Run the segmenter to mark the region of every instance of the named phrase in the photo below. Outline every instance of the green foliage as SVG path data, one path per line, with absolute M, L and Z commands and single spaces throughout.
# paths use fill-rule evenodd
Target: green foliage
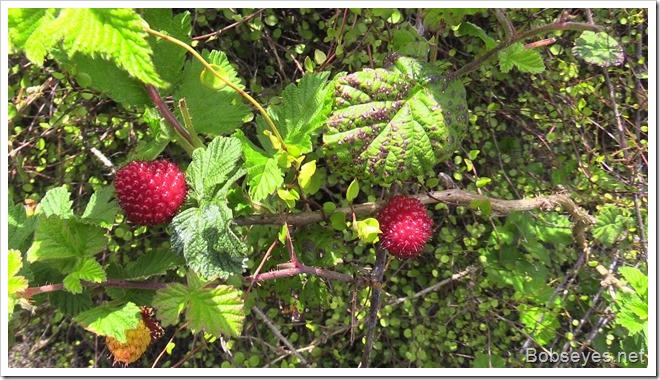
M 436 164 L 448 158 L 461 143 L 467 118 L 467 109 L 465 101 L 465 89 L 460 81 L 444 84 L 425 85 L 431 75 L 439 74 L 432 67 L 411 59 L 399 58 L 392 69 L 369 69 L 341 77 L 336 80 L 333 112 L 328 121 L 323 138 L 324 148 L 331 168 L 346 177 L 354 176 L 361 179 L 367 179 L 383 185 L 421 175 L 428 175 Z
M 28 58 L 35 64 L 42 65 L 47 53 L 51 49 L 62 39 L 62 48 L 71 58 L 77 51 L 92 57 L 99 56 L 112 62 L 143 82 L 161 87 L 165 84 L 156 73 L 151 57 L 152 52 L 145 38 L 146 34 L 142 26 L 142 20 L 133 9 L 62 9 L 57 12 L 50 9 L 35 10 L 11 9 L 10 20 L 10 33 L 12 46 L 25 51 Z
M 203 330 L 217 337 L 224 335 L 229 337 L 240 335 L 244 318 L 243 304 L 240 298 L 240 292 L 233 287 L 221 285 L 214 288 L 206 288 L 201 280 L 193 273 L 188 273 L 188 286 L 180 284 L 170 284 L 165 288 L 158 291 L 154 300 L 154 305 L 163 324 L 168 325 L 178 323 L 181 312 L 185 311 L 185 317 L 193 331 L 199 331 Z
M 200 79 L 203 67 L 200 62 L 195 60 L 187 62 L 181 76 L 181 84 L 174 93 L 175 99 L 180 100 L 185 98 L 194 127 L 197 132 L 216 135 L 225 134 L 230 134 L 238 127 L 243 124 L 251 113 L 250 109 L 244 104 L 240 95 L 234 90 L 228 87 L 217 90 L 207 87 Z M 202 51 L 202 55 L 210 64 L 217 65 L 224 70 L 227 79 L 239 87 L 243 87 L 236 75 L 236 71 L 230 64 L 224 52 L 214 51 Z
M 537 51 L 525 48 L 522 43 L 516 43 L 501 51 L 498 54 L 500 69 L 503 73 L 507 73 L 512 69 L 514 65 L 522 72 L 535 74 L 542 73 L 545 69 L 542 57 Z
M 584 31 L 576 41 L 572 51 L 577 56 L 589 63 L 604 67 L 617 66 L 623 63 L 625 56 L 622 48 L 615 39 L 605 32 L 596 33 L 589 31 Z
M 18 302 L 18 297 L 17 293 L 25 290 L 28 286 L 28 281 L 25 277 L 18 275 L 19 272 L 23 265 L 22 261 L 21 252 L 17 250 L 10 249 L 8 253 L 7 267 L 8 273 L 8 283 L 7 290 L 9 298 L 9 318 L 10 321 L 15 307 Z
M 62 283 L 66 290 L 37 294 L 28 302 L 10 297 L 10 336 L 45 330 L 52 335 L 49 353 L 77 352 L 75 365 L 103 367 L 112 365 L 87 344 L 93 334 L 122 336 L 139 318 L 137 305 L 155 305 L 157 319 L 170 326 L 172 343 L 157 340 L 137 366 L 150 367 L 163 349 L 158 366 L 206 367 L 301 367 L 298 357 L 281 355 L 281 341 L 266 325 L 243 314 L 253 306 L 259 308 L 314 367 L 357 367 L 364 349 L 371 289 L 362 283 L 348 283 L 311 274 L 249 283 L 243 277 L 287 268 L 293 251 L 302 264 L 363 279 L 372 274 L 379 226 L 374 218 L 340 213 L 337 209 L 382 200 L 395 192 L 419 194 L 443 189 L 438 173 L 448 173 L 458 187 L 508 201 L 563 191 L 596 216 L 597 224 L 586 232 L 590 263 L 619 266 L 623 288 L 601 291 L 601 279 L 589 266 L 574 266 L 585 255 L 574 239 L 573 221 L 559 209 L 501 215 L 488 200 L 462 205 L 437 203 L 432 211 L 436 228 L 430 245 L 434 251 L 412 261 L 388 260 L 371 364 L 380 367 L 532 367 L 517 354 L 522 346 L 571 352 L 586 347 L 600 352 L 637 351 L 648 346 L 648 296 L 643 229 L 647 229 L 646 166 L 648 123 L 644 97 L 647 78 L 647 12 L 643 9 L 591 9 L 593 19 L 608 31 L 607 37 L 554 29 L 558 42 L 528 50 L 523 39 L 449 84 L 443 77 L 469 65 L 504 42 L 503 21 L 511 21 L 515 37 L 544 23 L 553 24 L 563 15 L 555 9 L 508 9 L 498 16 L 486 9 L 161 9 L 129 10 L 71 11 L 27 9 L 10 14 L 9 116 L 9 246 L 11 250 L 10 291 Z M 185 167 L 190 196 L 170 225 L 137 227 L 122 220 L 112 193 L 110 170 L 88 152 L 94 146 L 117 165 L 134 158 L 153 159 L 166 154 Z M 381 133 L 387 126 L 363 122 L 367 109 L 338 117 L 346 101 L 388 113 L 383 125 L 401 119 L 411 135 L 392 137 L 398 145 L 375 167 L 398 178 L 385 180 L 366 171 L 348 150 L 369 144 L 358 135 L 339 155 L 341 137 L 375 126 Z M 181 137 L 150 104 L 143 82 L 116 58 L 142 51 L 140 65 L 154 63 L 142 75 L 156 75 L 163 85 L 158 92 L 172 110 L 185 98 L 193 128 L 175 111 L 188 132 L 202 134 L 197 150 L 182 148 Z M 237 93 L 206 71 L 180 47 L 145 33 L 137 22 L 124 31 L 128 18 L 191 44 L 223 75 L 267 107 L 276 129 L 251 110 Z M 40 31 L 67 18 L 74 23 L 64 30 L 85 30 L 75 18 L 91 16 L 90 26 L 131 45 L 125 52 L 108 53 L 109 39 L 90 48 L 92 33 L 50 39 Z M 287 215 L 323 211 L 323 221 L 308 225 L 287 225 Z M 278 219 L 274 224 L 245 226 L 234 218 Z M 443 131 L 450 144 L 432 144 L 433 128 Z M 610 367 L 644 365 L 632 362 L 592 363 L 587 366 Z M 41 199 L 35 216 L 19 202 Z M 611 102 L 616 102 L 625 133 L 619 134 Z M 343 132 L 329 131 L 328 121 L 345 121 Z M 380 144 L 359 152 L 378 160 Z M 572 22 L 582 22 L 583 10 L 571 11 Z M 43 68 L 28 64 L 27 58 L 41 57 Z M 68 323 L 72 315 L 92 333 Z M 50 326 L 39 314 L 59 317 Z M 128 288 L 134 280 L 151 289 Z M 127 17 L 107 21 L 112 11 Z M 344 101 L 336 91 L 351 93 Z M 574 55 L 565 48 L 575 41 Z M 337 171 L 336 156 L 345 161 Z M 186 320 L 189 330 L 176 330 Z M 588 67 L 583 60 L 606 67 Z M 611 100 L 609 83 L 618 97 Z M 456 279 L 469 266 L 470 274 Z M 222 34 L 200 37 L 214 30 Z
M 135 328 L 138 324 L 141 318 L 140 308 L 132 303 L 128 303 L 121 305 L 108 303 L 102 306 L 95 307 L 86 311 L 79 313 L 75 318 L 84 328 L 96 334 L 104 336 L 109 336 L 121 343 L 126 343 L 126 331 Z

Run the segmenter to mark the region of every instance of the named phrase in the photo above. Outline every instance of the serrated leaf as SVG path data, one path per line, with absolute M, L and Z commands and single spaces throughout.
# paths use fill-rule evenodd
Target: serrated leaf
M 117 201 L 113 197 L 114 191 L 111 186 L 107 186 L 96 192 L 92 195 L 82 215 L 82 221 L 98 225 L 105 228 L 111 228 L 119 208 Z
M 51 46 L 45 39 L 42 31 L 45 25 L 47 25 L 55 19 L 56 10 L 51 8 L 50 9 L 38 8 L 10 8 L 8 11 L 8 23 L 9 41 L 11 49 L 24 50 L 27 58 L 33 62 L 42 62 Z
M 165 274 L 167 270 L 171 269 L 179 265 L 183 265 L 184 263 L 182 257 L 167 249 L 159 249 L 157 250 L 152 250 L 141 255 L 134 261 L 130 262 L 125 266 L 124 273 L 122 278 L 132 280 L 148 278 L 156 275 Z
M 258 202 L 264 199 L 274 192 L 278 187 L 282 185 L 284 178 L 284 174 L 276 159 L 254 145 L 241 131 L 237 131 L 235 135 L 241 142 L 244 155 L 249 187 L 249 194 L 253 201 Z
M 347 178 L 353 177 L 384 185 L 397 181 L 404 181 L 418 176 L 431 174 L 435 165 L 449 157 L 458 147 L 463 137 L 467 123 L 467 109 L 465 89 L 460 81 L 443 84 L 426 83 L 428 79 L 439 75 L 438 71 L 431 66 L 409 58 L 399 57 L 390 70 L 380 69 L 368 69 L 338 78 L 335 83 L 333 112 L 328 120 L 323 138 L 325 152 L 331 169 Z
M 39 216 L 34 241 L 27 253 L 27 260 L 30 262 L 92 256 L 104 249 L 107 243 L 107 239 L 102 228 L 92 225 L 88 225 L 73 219 L 61 219 L 55 216 L 48 218 L 43 215 Z
M 74 271 L 70 273 L 64 278 L 63 282 L 65 289 L 72 293 L 77 294 L 82 292 L 83 288 L 81 280 L 97 283 L 99 283 L 107 280 L 106 273 L 98 262 L 93 258 L 84 258 L 79 260 Z
M 603 244 L 610 246 L 614 244 L 625 231 L 626 231 L 632 220 L 628 215 L 624 215 L 618 207 L 608 204 L 601 209 L 596 215 L 597 222 L 593 230 L 593 234 L 596 240 Z
M 108 304 L 96 307 L 80 313 L 74 319 L 77 321 L 87 330 L 98 335 L 112 337 L 121 343 L 126 343 L 126 331 L 135 328 L 141 319 L 140 307 L 130 302 L 119 306 L 112 304 Z
M 624 61 L 625 57 L 623 49 L 615 39 L 605 32 L 600 32 L 596 33 L 591 31 L 584 31 L 576 41 L 572 50 L 574 55 L 584 60 L 589 63 L 603 67 L 616 66 L 621 65 Z
M 8 231 L 7 235 L 8 239 L 8 248 L 24 251 L 28 249 L 31 242 L 29 239 L 35 229 L 37 217 L 33 216 L 27 216 L 25 208 L 22 204 L 16 204 L 8 208 Z
M 17 293 L 25 290 L 28 286 L 28 282 L 26 278 L 22 276 L 16 276 L 23 265 L 21 252 L 17 250 L 11 249 L 8 252 L 8 260 L 7 264 L 8 272 L 8 285 L 7 289 L 9 298 L 9 319 L 12 316 L 14 307 L 18 301 L 17 300 Z
M 289 84 L 282 93 L 282 104 L 268 109 L 268 113 L 279 131 L 286 145 L 298 148 L 301 155 L 312 151 L 312 138 L 325 121 L 330 110 L 329 100 L 330 90 L 327 81 L 330 72 L 305 74 L 297 84 Z M 260 130 L 268 130 L 265 120 L 260 116 L 256 118 Z
M 472 23 L 468 22 L 462 22 L 455 30 L 462 35 L 467 35 L 477 37 L 481 39 L 485 44 L 487 49 L 491 50 L 495 48 L 497 44 L 495 40 L 491 37 L 487 35 L 485 31 L 480 27 Z
M 212 289 L 200 288 L 189 288 L 181 284 L 170 284 L 165 288 L 157 291 L 153 306 L 157 309 L 157 314 L 164 325 L 178 324 L 180 314 L 185 311 L 185 318 L 189 325 L 190 329 L 196 332 L 203 330 L 217 337 L 222 335 L 234 337 L 241 333 L 244 318 L 243 303 L 240 297 L 240 292 L 233 287 L 222 285 Z
M 149 36 L 148 41 L 153 51 L 153 60 L 155 68 L 162 79 L 174 86 L 181 80 L 181 72 L 183 68 L 186 56 L 186 51 L 179 46 L 170 42 L 154 36 Z M 192 30 L 190 13 L 186 11 L 173 16 L 171 8 L 147 8 L 143 10 L 142 18 L 149 24 L 150 28 L 173 37 L 179 40 L 187 43 L 191 43 L 190 35 Z
M 535 74 L 545 71 L 545 66 L 541 54 L 532 49 L 525 48 L 523 44 L 519 42 L 512 45 L 498 53 L 500 67 L 501 73 L 507 73 L 512 69 L 514 65 L 522 72 Z
M 84 288 L 82 294 L 75 294 L 68 292 L 52 292 L 48 294 L 48 302 L 54 306 L 65 315 L 75 315 L 91 309 L 92 305 L 92 299 L 90 293 Z
M 151 58 L 152 51 L 146 39 L 147 35 L 143 28 L 143 21 L 137 13 L 132 9 L 92 8 L 65 8 L 60 10 L 58 17 L 40 29 L 47 38 L 46 46 L 53 41 L 63 40 L 63 46 L 68 55 L 73 56 L 77 51 L 92 57 L 101 57 L 113 62 L 135 78 L 145 83 L 159 87 L 163 87 L 166 83 L 159 78 Z M 34 62 L 40 64 L 43 62 Z
M 175 216 L 171 224 L 173 231 L 171 239 L 173 249 L 184 256 L 187 263 L 195 272 L 208 279 L 219 277 L 225 279 L 232 275 L 241 274 L 246 266 L 247 257 L 245 257 L 246 247 L 231 228 L 232 218 L 232 211 L 225 204 L 206 204 L 198 208 L 189 208 Z
M 73 214 L 71 208 L 73 202 L 70 199 L 70 193 L 64 186 L 55 188 L 49 190 L 41 201 L 38 206 L 37 211 L 42 213 L 48 217 L 55 215 L 63 219 L 67 219 L 73 217 Z
M 622 275 L 626 282 L 628 282 L 642 299 L 646 299 L 648 292 L 648 277 L 642 273 L 639 269 L 632 267 L 618 267 L 618 272 Z
M 520 320 L 525 327 L 524 330 L 529 334 L 534 337 L 537 343 L 541 345 L 545 345 L 551 341 L 560 325 L 556 313 L 550 310 L 535 306 L 531 306 L 526 304 L 522 304 L 517 307 L 520 314 Z
M 186 170 L 186 178 L 191 187 L 191 196 L 200 203 L 205 200 L 218 199 L 226 194 L 216 194 L 217 186 L 224 185 L 231 174 L 237 171 L 242 154 L 241 142 L 237 138 L 217 136 L 206 148 L 199 148 L 194 151 L 192 156 L 193 160 Z
M 215 135 L 230 134 L 243 124 L 245 119 L 251 112 L 250 108 L 245 104 L 242 97 L 230 87 L 226 87 L 219 91 L 208 88 L 199 81 L 203 66 L 197 59 L 186 63 L 181 79 L 181 86 L 175 91 L 174 95 L 177 100 L 186 99 L 193 126 L 198 133 L 207 133 Z M 201 55 L 206 59 L 208 63 L 220 66 L 225 71 L 227 79 L 239 87 L 244 88 L 237 76 L 236 70 L 232 67 L 224 53 L 217 51 L 203 51 Z M 181 121 L 180 112 L 176 111 Z
M 57 61 L 75 66 L 80 74 L 87 75 L 91 81 L 90 87 L 117 102 L 122 104 L 126 107 L 140 107 L 147 106 L 152 104 L 151 100 L 147 93 L 143 84 L 137 79 L 133 77 L 125 70 L 118 66 L 114 62 L 106 60 L 101 57 L 94 57 L 80 53 L 69 56 L 66 51 L 53 51 L 52 53 Z

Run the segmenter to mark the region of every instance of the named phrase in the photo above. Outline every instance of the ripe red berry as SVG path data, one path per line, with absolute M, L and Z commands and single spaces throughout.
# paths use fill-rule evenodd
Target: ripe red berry
M 382 246 L 395 256 L 404 259 L 414 258 L 420 255 L 424 246 L 430 238 L 433 226 L 433 222 L 426 212 L 426 209 L 419 200 L 405 196 L 399 195 L 392 198 L 383 208 L 378 217 L 380 228 L 382 232 L 381 238 Z
M 174 216 L 185 199 L 187 190 L 184 174 L 173 162 L 163 159 L 153 161 L 132 161 L 117 172 L 114 184 L 118 200 L 129 221 L 141 225 L 153 225 L 167 222 Z

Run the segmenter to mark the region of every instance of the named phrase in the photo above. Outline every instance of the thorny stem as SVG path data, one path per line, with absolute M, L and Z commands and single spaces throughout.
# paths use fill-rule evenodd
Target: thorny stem
M 221 75 L 194 49 L 186 43 L 175 38 L 161 33 L 146 26 L 144 28 L 146 32 L 153 35 L 175 44 L 183 48 L 189 52 L 210 72 L 216 77 L 224 82 L 228 86 L 237 92 L 252 104 L 259 111 L 266 121 L 275 135 L 281 145 L 283 150 L 287 150 L 284 141 L 275 125 L 262 106 L 253 98 L 239 87 L 225 77 Z

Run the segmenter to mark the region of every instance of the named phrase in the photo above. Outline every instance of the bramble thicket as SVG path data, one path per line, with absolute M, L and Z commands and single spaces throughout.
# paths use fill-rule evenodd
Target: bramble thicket
M 648 71 L 648 9 L 58 9 L 9 9 L 8 233 L 9 363 L 11 367 L 420 367 L 646 367 L 648 347 Z M 530 352 L 590 358 L 578 361 L 530 361 Z M 643 352 L 639 357 L 601 361 L 591 353 Z

